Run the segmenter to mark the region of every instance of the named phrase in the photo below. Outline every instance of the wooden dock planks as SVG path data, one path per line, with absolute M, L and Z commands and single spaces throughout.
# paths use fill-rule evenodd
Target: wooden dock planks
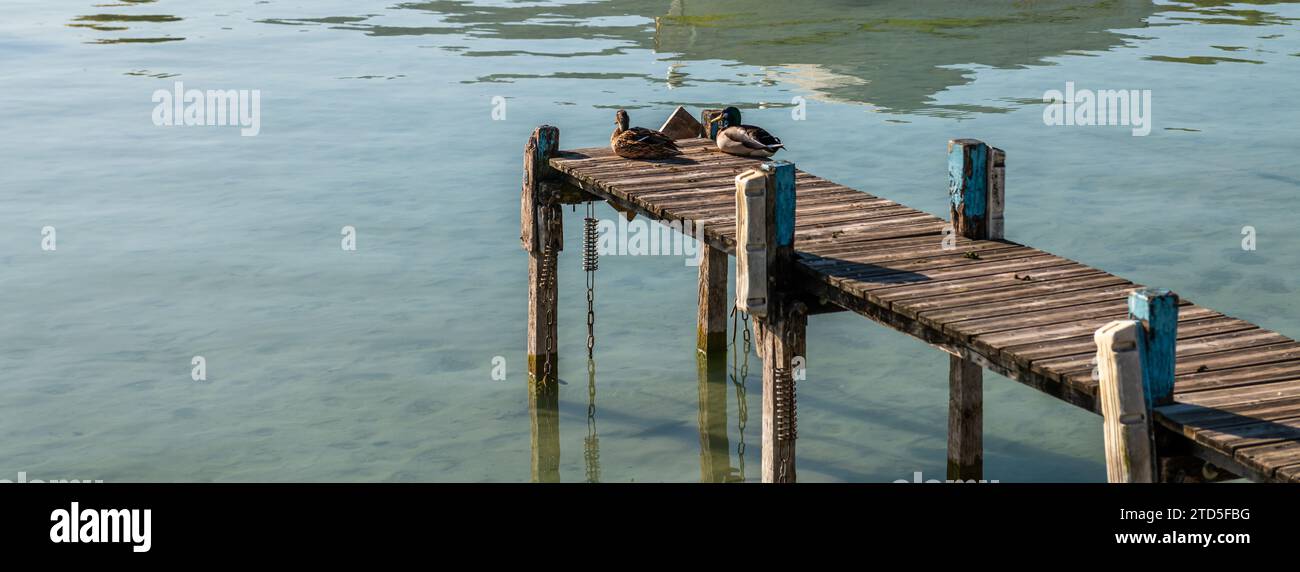
M 947 220 L 798 170 L 795 239 L 800 287 L 812 298 L 821 298 L 863 315 L 1094 412 L 1099 412 L 1093 333 L 1108 322 L 1125 317 L 1127 293 L 1141 286 L 1087 265 L 1011 242 L 949 238 L 951 248 L 943 248 Z M 1300 342 L 1185 301 L 1179 311 L 1175 404 L 1157 408 L 1157 420 L 1218 462 L 1255 480 L 1300 482 Z M 559 152 L 549 163 L 570 185 L 656 220 L 701 223 L 710 246 L 735 253 L 734 176 L 759 166 L 763 161 L 721 154 L 708 139 L 678 140 L 683 155 L 665 161 L 622 160 L 605 147 Z

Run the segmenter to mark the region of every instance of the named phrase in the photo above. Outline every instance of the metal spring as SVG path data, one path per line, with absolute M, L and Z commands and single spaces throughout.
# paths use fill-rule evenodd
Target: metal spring
M 584 219 L 582 261 L 583 270 L 587 272 L 597 271 L 598 267 L 598 220 L 589 216 Z
M 548 289 L 554 286 L 554 278 L 555 256 L 551 245 L 547 244 L 543 248 L 540 266 L 538 270 L 538 278 L 540 283 L 543 287 Z
M 776 368 L 774 379 L 774 427 L 776 438 L 780 441 L 784 441 L 797 439 L 797 404 L 794 381 L 789 371 L 782 368 Z

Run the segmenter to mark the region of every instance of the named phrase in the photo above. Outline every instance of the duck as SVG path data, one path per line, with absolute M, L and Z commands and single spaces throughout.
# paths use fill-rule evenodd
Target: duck
M 769 158 L 785 146 L 781 140 L 761 127 L 742 124 L 740 110 L 735 107 L 727 107 L 721 113 L 710 120 L 710 124 L 719 123 L 720 128 L 716 135 L 716 143 L 719 150 L 729 154 L 746 157 Z
M 630 121 L 628 113 L 620 108 L 616 113 L 616 127 L 611 136 L 610 141 L 611 148 L 618 156 L 631 159 L 662 159 L 680 155 L 681 151 L 674 142 L 672 138 L 662 132 L 640 127 L 629 127 Z

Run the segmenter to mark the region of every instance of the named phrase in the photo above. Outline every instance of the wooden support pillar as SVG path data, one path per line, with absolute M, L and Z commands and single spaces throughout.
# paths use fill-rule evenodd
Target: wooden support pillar
M 730 387 L 727 377 L 727 366 L 725 354 L 710 355 L 700 354 L 697 359 L 698 383 L 698 420 L 700 440 L 700 454 L 701 482 L 712 483 L 722 483 L 730 480 L 731 474 L 727 416 L 727 399 Z
M 794 261 L 795 169 L 793 163 L 774 161 L 763 164 L 761 169 L 740 174 L 736 179 L 737 223 L 737 305 L 740 310 L 749 312 L 756 320 L 758 350 L 762 361 L 763 397 L 762 439 L 762 481 L 767 482 L 795 482 L 795 442 L 797 435 L 793 358 L 804 351 L 807 308 L 795 299 L 790 283 Z
M 1106 451 L 1108 480 L 1113 483 L 1156 482 L 1175 471 L 1162 471 L 1153 418 L 1153 408 L 1173 402 L 1174 378 L 1179 296 L 1165 289 L 1143 288 L 1129 295 L 1129 319 L 1111 322 L 1095 333 Z
M 956 233 L 964 237 L 976 240 L 1001 240 L 1004 236 L 1004 208 L 1005 152 L 974 139 L 949 140 L 948 149 L 950 220 Z M 947 478 L 951 480 L 983 480 L 982 459 L 982 368 L 973 362 L 951 355 L 949 380 L 950 390 Z
M 697 349 L 700 354 L 708 356 L 720 356 L 725 354 L 727 342 L 728 295 L 728 256 L 726 252 L 712 248 L 702 242 L 698 247 L 704 250 L 698 270 L 698 298 Z
M 526 342 L 532 454 L 531 459 L 533 481 L 550 482 L 559 481 L 558 346 L 558 296 L 556 259 L 563 246 L 562 217 L 559 201 L 552 194 L 556 186 L 542 184 L 554 176 L 547 160 L 558 150 L 559 133 L 556 127 L 541 126 L 534 131 L 525 148 L 523 183 L 521 198 L 521 242 L 529 257 L 528 280 L 528 317 Z
M 807 317 L 807 310 L 801 302 L 781 305 L 777 312 L 757 322 L 762 332 L 758 343 L 762 345 L 761 355 L 763 372 L 762 429 L 762 481 L 768 483 L 796 483 L 795 457 L 797 434 L 797 422 L 796 391 L 792 361 L 805 345 Z
M 983 480 L 982 461 L 982 367 L 969 360 L 950 355 L 950 369 L 949 380 L 950 396 L 948 416 L 948 445 L 947 478 L 951 480 Z

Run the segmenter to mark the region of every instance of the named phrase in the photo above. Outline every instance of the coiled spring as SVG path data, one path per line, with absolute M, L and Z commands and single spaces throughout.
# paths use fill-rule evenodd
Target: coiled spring
M 582 261 L 583 270 L 587 272 L 597 271 L 599 260 L 598 246 L 598 220 L 593 217 L 589 216 L 584 219 Z
M 774 427 L 776 438 L 780 441 L 797 440 L 797 405 L 794 380 L 788 370 L 781 368 L 776 368 L 774 379 Z

